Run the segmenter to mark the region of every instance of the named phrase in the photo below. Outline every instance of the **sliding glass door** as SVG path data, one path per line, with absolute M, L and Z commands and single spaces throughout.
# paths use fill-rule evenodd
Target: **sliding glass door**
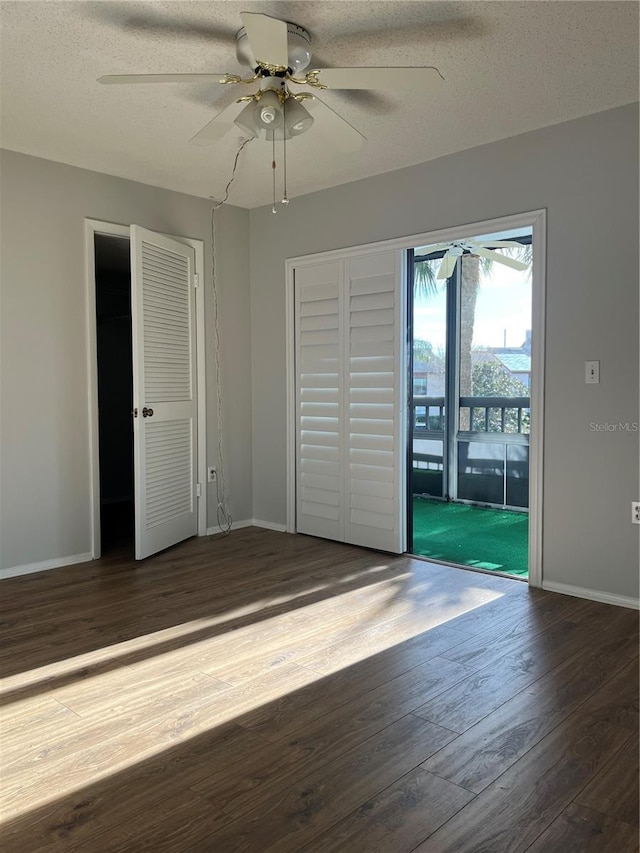
M 455 244 L 419 248 L 410 253 L 410 288 L 411 372 L 409 464 L 409 496 L 413 509 L 410 539 L 414 553 L 487 570 L 526 575 L 528 544 L 527 532 L 531 361 L 531 231 L 478 237 L 478 250 Z M 504 240 L 517 245 L 500 247 Z

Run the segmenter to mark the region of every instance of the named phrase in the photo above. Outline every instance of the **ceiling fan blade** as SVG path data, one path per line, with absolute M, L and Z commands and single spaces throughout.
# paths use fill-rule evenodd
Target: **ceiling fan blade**
M 438 271 L 436 278 L 439 280 L 447 280 L 452 274 L 459 256 L 457 255 L 452 255 L 449 250 L 444 257 Z
M 436 67 L 356 67 L 313 70 L 313 73 L 321 83 L 332 89 L 378 89 L 411 90 L 424 92 L 432 91 L 444 78 Z
M 473 252 L 478 255 L 489 260 L 501 263 L 514 269 L 521 271 L 525 270 L 529 268 L 529 264 L 513 259 L 494 251 L 478 246 L 474 246 Z
M 246 32 L 253 55 L 257 62 L 279 66 L 288 67 L 288 47 L 287 22 L 259 13 L 241 12 L 241 19 Z
M 100 77 L 97 82 L 104 84 L 122 84 L 175 83 L 195 83 L 211 81 L 220 82 L 225 75 L 224 73 L 217 74 L 215 73 L 179 73 L 175 74 L 145 74 L 123 75 L 108 75 Z
M 490 241 L 478 240 L 480 241 L 472 240 L 468 240 L 466 241 L 469 245 L 480 246 L 484 248 L 503 248 L 512 247 L 523 248 L 524 244 L 516 241 L 502 240 Z
M 316 125 L 325 136 L 338 147 L 345 152 L 352 152 L 360 150 L 366 141 L 365 137 L 345 119 L 329 106 L 314 95 L 313 99 L 304 100 L 305 108 L 318 120 Z
M 235 127 L 234 122 L 235 119 L 244 105 L 235 101 L 224 109 L 194 135 L 189 141 L 193 145 L 204 145 L 211 144 L 218 141 L 231 130 Z
M 452 248 L 452 243 L 440 243 L 437 244 L 422 246 L 415 250 L 415 252 L 420 252 L 421 255 L 428 255 L 445 250 Z

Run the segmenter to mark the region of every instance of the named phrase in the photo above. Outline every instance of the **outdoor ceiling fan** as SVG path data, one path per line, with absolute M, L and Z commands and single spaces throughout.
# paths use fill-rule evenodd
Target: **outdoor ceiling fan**
M 306 132 L 317 118 L 337 146 L 347 151 L 358 150 L 366 140 L 361 133 L 317 96 L 317 92 L 324 90 L 362 90 L 373 89 L 430 91 L 444 79 L 436 67 L 368 67 L 313 69 L 300 76 L 309 66 L 311 59 L 311 36 L 304 28 L 296 24 L 258 13 L 242 12 L 241 17 L 243 26 L 236 35 L 236 55 L 239 62 L 252 70 L 251 76 L 243 77 L 227 73 L 198 73 L 113 75 L 100 77 L 98 82 L 105 84 L 200 82 L 214 81 L 224 84 L 257 85 L 257 90 L 237 99 L 200 130 L 190 141 L 196 144 L 214 144 L 236 126 L 249 138 L 263 137 L 271 141 L 286 140 Z M 308 87 L 314 91 L 302 91 L 300 87 Z
M 478 241 L 469 239 L 437 244 L 428 247 L 428 254 L 446 250 L 436 276 L 438 280 L 448 279 L 452 274 L 458 259 L 466 252 L 493 261 L 497 262 L 517 270 L 522 271 L 529 267 L 529 263 L 508 257 L 492 250 L 500 248 L 523 248 L 523 244 L 516 241 L 503 240 L 487 241 Z

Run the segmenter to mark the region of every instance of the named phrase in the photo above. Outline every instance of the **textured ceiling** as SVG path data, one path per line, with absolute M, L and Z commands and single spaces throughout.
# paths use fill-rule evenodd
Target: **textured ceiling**
M 241 137 L 232 131 L 217 146 L 195 147 L 187 141 L 220 110 L 237 97 L 237 87 L 203 84 L 105 87 L 95 82 L 100 75 L 153 72 L 243 72 L 235 58 L 234 34 L 240 25 L 240 11 L 263 12 L 301 24 L 312 33 L 313 66 L 436 65 L 446 79 L 434 94 L 325 92 L 324 99 L 369 139 L 361 153 L 341 154 L 323 134 L 319 118 L 311 130 L 288 144 L 289 195 L 293 196 L 391 170 L 637 100 L 638 96 L 638 4 L 634 2 L 545 2 L 541 0 L 494 2 L 241 2 L 91 2 L 1 2 L 2 147 L 195 195 L 222 197 Z M 250 208 L 271 200 L 271 146 L 258 139 L 243 150 L 229 202 Z

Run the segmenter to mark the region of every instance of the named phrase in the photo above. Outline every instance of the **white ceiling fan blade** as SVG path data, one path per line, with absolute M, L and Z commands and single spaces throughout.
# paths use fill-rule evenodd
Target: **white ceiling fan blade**
M 449 250 L 444 257 L 438 271 L 436 278 L 439 280 L 447 280 L 452 274 L 459 256 L 451 254 Z
M 444 250 L 448 250 L 452 247 L 452 243 L 441 243 L 425 246 L 420 247 L 419 252 L 423 255 L 427 255 Z
M 288 49 L 287 22 L 259 13 L 241 12 L 241 18 L 243 25 L 246 30 L 249 43 L 256 62 L 280 66 L 288 67 Z
M 195 145 L 207 145 L 218 141 L 228 132 L 235 127 L 234 122 L 235 119 L 244 105 L 243 103 L 234 102 L 225 108 L 192 137 L 189 142 Z
M 360 150 L 366 141 L 365 137 L 345 119 L 329 106 L 314 95 L 313 99 L 304 100 L 305 107 L 317 120 L 316 125 L 325 136 L 338 147 L 345 152 L 352 152 Z
M 469 245 L 478 246 L 485 248 L 505 248 L 512 247 L 523 248 L 524 244 L 516 241 L 503 240 L 489 241 L 484 241 L 468 240 L 466 241 Z
M 343 68 L 314 70 L 313 74 L 323 84 L 332 89 L 378 89 L 411 90 L 423 92 L 432 91 L 444 79 L 436 67 L 357 67 L 355 68 Z
M 501 263 L 514 269 L 522 271 L 528 269 L 529 264 L 508 257 L 497 252 L 486 249 L 479 246 L 474 246 L 473 252 L 478 255 L 489 260 Z
M 106 75 L 99 78 L 97 82 L 108 85 L 113 84 L 186 83 L 193 83 L 213 81 L 220 82 L 226 73 L 178 73 L 176 74 L 145 74 L 123 75 Z

